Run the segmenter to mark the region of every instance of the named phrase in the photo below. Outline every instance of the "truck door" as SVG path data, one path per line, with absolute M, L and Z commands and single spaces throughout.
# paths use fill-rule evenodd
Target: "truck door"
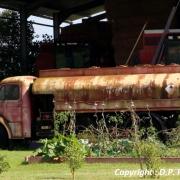
M 21 138 L 22 136 L 22 102 L 20 94 L 20 91 L 21 89 L 19 84 L 5 84 L 4 87 L 4 107 L 4 114 L 6 118 L 8 121 L 9 126 L 11 127 L 12 133 L 14 138 Z

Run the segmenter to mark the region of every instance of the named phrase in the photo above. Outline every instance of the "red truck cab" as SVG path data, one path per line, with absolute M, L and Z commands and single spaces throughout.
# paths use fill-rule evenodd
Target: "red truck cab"
M 170 30 L 165 40 L 162 56 L 161 54 L 161 61 L 165 64 L 169 64 L 173 63 L 180 64 L 180 30 L 178 29 L 174 29 Z M 159 42 L 163 32 L 163 30 L 145 30 L 143 36 L 143 50 L 142 48 L 139 52 L 139 58 L 140 64 L 151 64 Z
M 8 141 L 5 141 L 8 135 L 8 139 L 18 139 L 30 138 L 31 136 L 31 118 L 32 120 L 31 108 L 30 93 L 29 89 L 31 84 L 32 84 L 35 79 L 35 77 L 29 76 L 20 76 L 16 77 L 13 77 L 7 78 L 1 81 L 0 86 L 0 122 L 1 140 L 5 143 Z M 7 132 L 7 134 L 4 133 Z
M 0 147 L 7 147 L 8 143 L 8 140 L 19 139 L 31 139 L 42 138 L 43 136 L 48 137 L 49 134 L 52 135 L 53 123 L 52 110 L 53 106 L 52 95 L 33 95 L 31 89 L 33 84 L 37 77 L 29 76 L 17 76 L 15 77 L 10 77 L 5 79 L 1 81 L 0 86 Z M 51 107 L 51 112 L 49 113 L 46 106 Z M 49 100 L 49 96 L 51 97 Z

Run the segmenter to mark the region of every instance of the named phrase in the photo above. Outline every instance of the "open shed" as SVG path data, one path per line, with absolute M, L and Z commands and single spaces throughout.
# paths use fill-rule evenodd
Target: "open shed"
M 101 20 L 107 17 L 110 29 L 109 38 L 111 42 L 114 52 L 115 65 L 121 64 L 125 64 L 128 56 L 134 44 L 141 29 L 145 22 L 148 22 L 148 29 L 163 29 L 165 25 L 169 15 L 172 8 L 177 2 L 177 0 L 150 0 L 152 1 L 135 0 L 134 1 L 128 0 L 67 0 L 54 1 L 48 0 L 0 0 L 0 7 L 18 11 L 20 12 L 21 22 L 21 53 L 22 65 L 25 73 L 26 67 L 26 30 L 27 20 L 28 16 L 33 15 L 53 19 L 54 39 L 55 44 L 64 38 L 61 39 L 60 28 L 60 23 L 65 22 L 72 23 L 72 21 L 80 18 L 85 17 L 91 21 L 96 22 Z M 172 27 L 178 28 L 180 24 L 178 20 L 179 18 L 179 11 L 177 11 L 176 16 L 173 22 Z M 91 15 L 102 11 L 106 11 L 104 13 L 94 17 L 91 17 Z M 70 30 L 68 28 L 64 29 L 64 35 Z M 110 60 L 108 60 L 108 63 L 105 63 L 105 66 L 113 66 L 109 64 Z M 102 26 L 101 31 L 103 35 L 104 29 Z M 103 36 L 102 39 L 107 39 L 107 36 Z M 98 60 L 95 64 L 99 64 Z

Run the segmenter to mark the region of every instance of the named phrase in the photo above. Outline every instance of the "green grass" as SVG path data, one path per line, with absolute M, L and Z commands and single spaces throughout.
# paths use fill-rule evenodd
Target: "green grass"
M 7 180 L 37 180 L 35 179 L 42 180 L 64 180 L 71 179 L 71 175 L 68 167 L 66 163 L 56 164 L 46 163 L 34 164 L 26 165 L 28 164 L 23 164 L 24 158 L 24 157 L 28 155 L 32 155 L 32 151 L 0 151 L 0 155 L 5 155 L 7 160 L 9 163 L 11 167 L 8 171 L 3 173 L 0 175 L 0 179 Z M 139 177 L 125 178 L 121 176 L 115 176 L 114 171 L 117 169 L 125 169 L 123 170 L 130 169 L 132 170 L 139 169 L 139 165 L 137 164 L 118 163 L 116 164 L 104 164 L 100 163 L 98 164 L 84 164 L 81 169 L 78 170 L 76 174 L 76 180 L 99 180 L 128 179 L 134 179 L 132 180 L 140 179 Z M 164 163 L 163 165 L 162 163 L 162 168 L 171 169 L 179 169 L 179 175 L 175 174 L 176 175 L 172 177 L 170 176 L 161 176 L 160 179 L 167 180 L 171 179 L 176 180 L 180 179 L 180 162 L 179 164 L 175 163 Z

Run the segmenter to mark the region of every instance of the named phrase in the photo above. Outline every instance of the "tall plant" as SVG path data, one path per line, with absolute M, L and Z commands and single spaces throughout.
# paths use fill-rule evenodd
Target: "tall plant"
M 74 180 L 75 178 L 75 171 L 80 168 L 84 160 L 86 152 L 83 146 L 74 135 L 71 139 L 68 145 L 68 146 L 65 147 L 65 157 L 69 165 L 70 170 L 72 175 L 72 179 Z
M 135 111 L 133 104 L 130 106 L 130 110 L 132 123 L 133 132 L 132 130 L 132 136 L 134 144 L 134 148 L 136 153 L 136 155 L 139 159 L 140 166 L 141 170 L 149 170 L 151 177 L 157 177 L 159 173 L 161 161 L 160 144 L 157 137 L 157 134 L 154 127 L 153 128 L 151 117 L 150 120 L 150 127 L 149 127 L 145 129 L 142 128 L 140 131 L 140 127 L 139 129 L 141 119 L 140 118 Z

